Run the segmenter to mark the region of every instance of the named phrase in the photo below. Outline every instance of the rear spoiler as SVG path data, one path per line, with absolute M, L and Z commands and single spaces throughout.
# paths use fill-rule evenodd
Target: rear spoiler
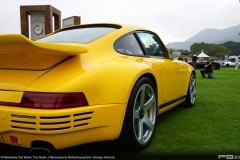
M 21 69 L 42 70 L 48 68 L 65 59 L 71 56 L 75 56 L 90 51 L 87 47 L 72 43 L 67 44 L 63 43 L 50 43 L 33 41 L 20 34 L 2 34 L 0 37 L 0 69 Z
M 8 51 L 8 49 L 11 45 L 11 48 L 17 46 L 24 45 L 26 48 L 26 50 L 33 49 L 34 50 L 45 49 L 60 52 L 66 55 L 72 56 L 77 55 L 88 52 L 88 48 L 86 47 L 80 46 L 77 44 L 58 44 L 42 42 L 33 41 L 24 36 L 20 34 L 4 34 L 0 35 L 0 54 L 4 54 L 4 52 Z M 20 50 L 19 52 L 24 52 L 24 50 Z

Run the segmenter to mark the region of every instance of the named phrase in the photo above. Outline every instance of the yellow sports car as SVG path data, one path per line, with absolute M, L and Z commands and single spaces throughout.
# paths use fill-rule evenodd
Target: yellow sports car
M 168 51 L 157 34 L 145 28 L 133 25 L 100 23 L 73 26 L 60 29 L 35 41 L 30 40 L 22 35 L 18 34 L 0 34 L 0 142 L 17 146 L 29 148 L 32 154 L 39 152 L 49 152 L 55 149 L 61 149 L 82 144 L 99 141 L 114 140 L 120 145 L 132 150 L 138 151 L 148 147 L 153 137 L 156 124 L 156 116 L 180 104 L 190 108 L 194 105 L 196 96 L 196 74 L 194 68 L 182 61 L 176 59 L 182 54 L 177 51 Z

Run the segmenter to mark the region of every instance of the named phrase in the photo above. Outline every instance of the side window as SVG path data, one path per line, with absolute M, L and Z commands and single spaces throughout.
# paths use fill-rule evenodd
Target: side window
M 163 51 L 161 50 L 159 42 L 156 36 L 152 34 L 148 33 L 137 33 L 137 34 L 139 37 L 144 46 L 145 49 L 149 56 L 156 56 L 165 57 Z
M 134 35 L 133 34 L 129 34 L 131 35 L 128 35 L 116 41 L 114 45 L 114 49 L 118 52 L 123 54 L 138 55 L 144 55 L 144 54 L 141 48 Z

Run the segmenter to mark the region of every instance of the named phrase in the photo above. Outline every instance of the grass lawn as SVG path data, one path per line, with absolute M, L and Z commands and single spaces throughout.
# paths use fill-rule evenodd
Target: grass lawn
M 152 143 L 148 148 L 141 152 L 133 153 L 117 149 L 111 145 L 105 145 L 109 143 L 95 143 L 78 146 L 63 150 L 57 152 L 57 155 L 64 155 L 101 156 L 115 156 L 116 159 L 175 159 L 193 159 L 218 159 L 218 155 L 240 155 L 240 102 L 240 70 L 236 71 L 231 67 L 213 71 L 214 72 L 215 79 L 202 78 L 198 68 L 197 71 L 197 96 L 195 106 L 191 108 L 176 107 L 158 116 L 156 131 Z M 7 155 L 11 154 L 18 155 L 26 155 L 26 150 L 16 147 L 0 144 L 0 155 Z
M 240 70 L 236 71 L 231 67 L 227 68 L 220 68 L 220 70 L 215 70 L 214 73 L 215 79 L 202 78 L 199 69 L 197 69 L 197 96 L 195 106 L 192 108 L 184 108 L 178 107 L 163 114 L 158 116 L 158 122 L 155 136 L 154 137 L 153 142 L 150 147 L 141 153 L 141 154 L 150 152 L 154 154 L 162 153 L 161 154 L 176 156 L 183 155 L 189 155 L 193 156 L 197 155 L 206 156 L 214 156 L 216 160 L 218 154 L 240 155 L 240 111 Z

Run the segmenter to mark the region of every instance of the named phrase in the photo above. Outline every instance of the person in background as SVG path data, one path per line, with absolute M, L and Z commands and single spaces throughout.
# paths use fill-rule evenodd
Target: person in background
M 225 59 L 226 61 L 228 58 L 228 54 L 226 52 Z
M 178 60 L 183 61 L 183 58 L 180 56 L 178 59 Z
M 192 58 L 192 62 L 194 69 L 196 69 L 196 65 L 197 57 L 195 53 Z
M 214 78 L 213 71 L 214 70 L 213 61 L 214 60 L 210 59 L 209 62 L 206 63 L 204 67 L 204 69 L 200 69 L 200 72 L 203 78 L 205 78 L 205 74 L 208 74 L 208 78 Z
M 238 70 L 239 63 L 239 59 L 237 54 L 235 58 L 235 62 L 236 66 L 235 64 L 235 70 Z

